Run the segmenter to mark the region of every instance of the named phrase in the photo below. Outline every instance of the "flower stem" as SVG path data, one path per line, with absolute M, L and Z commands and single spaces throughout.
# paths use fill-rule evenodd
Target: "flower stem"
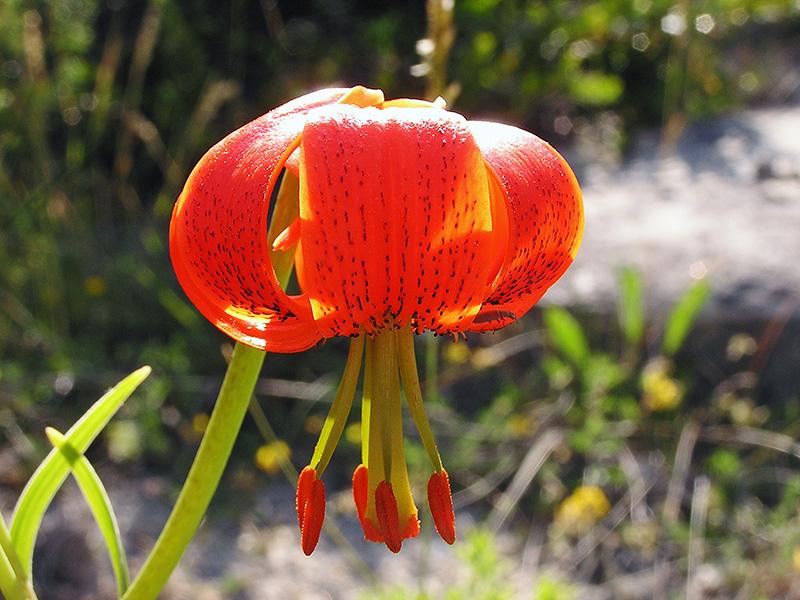
M 124 600 L 148 600 L 157 598 L 198 528 L 219 482 L 246 412 L 265 357 L 264 352 L 237 343 L 235 348 L 218 397 L 196 456 L 174 508 L 152 551 L 125 595 Z

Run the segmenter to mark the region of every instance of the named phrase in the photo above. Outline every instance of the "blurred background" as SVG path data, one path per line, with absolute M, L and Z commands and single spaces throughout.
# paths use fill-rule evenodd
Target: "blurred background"
M 297 543 L 292 476 L 309 458 L 344 361 L 346 345 L 337 340 L 302 356 L 269 355 L 257 398 L 204 527 L 171 582 L 165 598 L 435 598 L 564 600 L 582 598 L 800 598 L 800 242 L 800 1 L 789 0 L 608 0 L 592 1 L 438 0 L 396 3 L 349 0 L 263 1 L 4 0 L 0 6 L 0 508 L 7 517 L 28 476 L 49 449 L 43 430 L 48 423 L 64 430 L 110 385 L 143 363 L 155 371 L 89 452 L 117 508 L 134 572 L 156 537 L 196 450 L 224 372 L 230 342 L 194 311 L 177 285 L 168 260 L 167 235 L 171 207 L 190 169 L 209 146 L 234 129 L 286 100 L 322 86 L 362 84 L 383 89 L 387 97 L 443 97 L 466 117 L 501 120 L 537 132 L 567 156 L 583 185 L 587 217 L 585 243 L 572 270 L 525 319 L 499 332 L 457 342 L 424 337 L 418 340 L 428 407 L 454 488 L 460 540 L 451 549 L 435 539 L 422 498 L 429 469 L 415 437 L 407 449 L 424 531 L 397 556 L 361 540 L 348 482 L 359 455 L 358 426 L 349 428 L 327 474 L 330 527 L 313 557 L 303 558 Z M 76 487 L 67 484 L 46 519 L 36 557 L 37 586 L 44 598 L 111 598 L 115 587 L 100 538 Z

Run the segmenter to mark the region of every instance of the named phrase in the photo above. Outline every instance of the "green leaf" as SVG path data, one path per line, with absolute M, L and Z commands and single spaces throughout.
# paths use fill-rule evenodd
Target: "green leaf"
M 543 321 L 552 342 L 562 355 L 579 367 L 583 367 L 590 353 L 589 346 L 582 328 L 575 318 L 564 309 L 559 307 L 552 307 L 545 310 L 543 314 Z
M 0 514 L 0 593 L 9 600 L 35 600 L 36 596 L 29 579 L 25 574 L 21 563 L 12 545 L 9 532 L 2 514 Z
M 593 393 L 603 394 L 624 382 L 627 376 L 627 372 L 616 362 L 608 355 L 602 353 L 598 353 L 587 358 L 583 372 L 586 388 Z
M 76 450 L 69 442 L 63 434 L 52 428 L 48 427 L 45 431 L 51 443 L 69 463 L 74 477 L 80 488 L 90 508 L 106 544 L 114 572 L 117 585 L 118 596 L 122 597 L 127 590 L 129 583 L 129 574 L 126 555 L 120 535 L 118 523 L 109 497 L 97 473 L 87 458 Z
M 711 289 L 708 281 L 704 279 L 696 282 L 688 289 L 674 307 L 667 319 L 664 336 L 662 343 L 662 353 L 667 357 L 672 357 L 680 348 L 684 342 L 700 310 L 710 296 Z
M 11 540 L 27 576 L 31 576 L 33 551 L 37 534 L 43 517 L 54 496 L 70 472 L 69 463 L 59 451 L 54 448 L 39 466 L 25 487 L 17 503 L 11 522 Z M 105 394 L 70 428 L 65 437 L 73 448 L 79 453 L 83 453 L 97 436 L 116 412 L 141 383 L 149 376 L 152 368 L 145 366 L 132 373 Z
M 620 327 L 626 340 L 630 346 L 635 347 L 640 344 L 644 331 L 644 316 L 641 278 L 635 269 L 627 267 L 620 272 L 619 285 L 620 301 L 618 307 L 618 315 Z
M 24 592 L 19 581 L 15 575 L 9 560 L 4 552 L 0 548 L 0 596 L 9 600 L 25 600 Z
M 575 101 L 581 104 L 599 106 L 612 104 L 620 98 L 624 90 L 623 80 L 618 76 L 595 71 L 589 71 L 576 74 L 569 84 L 570 94 Z

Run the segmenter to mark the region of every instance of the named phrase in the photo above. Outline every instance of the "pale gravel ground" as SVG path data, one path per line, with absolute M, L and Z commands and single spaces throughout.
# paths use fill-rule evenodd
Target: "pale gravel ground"
M 714 306 L 725 313 L 750 312 L 762 317 L 772 312 L 777 302 L 791 294 L 800 294 L 800 107 L 754 110 L 690 127 L 673 153 L 662 156 L 654 136 L 642 136 L 631 150 L 632 160 L 620 169 L 586 168 L 582 178 L 586 215 L 585 238 L 574 265 L 546 297 L 549 301 L 590 306 L 614 298 L 614 277 L 619 265 L 632 265 L 645 274 L 648 297 L 653 306 L 662 310 L 700 274 L 708 276 L 714 288 Z

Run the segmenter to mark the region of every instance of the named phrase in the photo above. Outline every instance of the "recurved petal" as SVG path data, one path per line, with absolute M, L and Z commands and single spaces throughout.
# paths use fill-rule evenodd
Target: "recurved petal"
M 507 206 L 509 247 L 492 291 L 469 329 L 476 331 L 496 329 L 508 324 L 528 311 L 566 270 L 573 261 L 580 243 L 583 229 L 583 209 L 580 190 L 576 178 L 565 160 L 548 144 L 529 132 L 514 127 L 496 123 L 471 121 L 469 125 L 491 173 L 495 176 L 493 194 L 503 194 Z
M 464 119 L 459 115 L 436 108 L 355 109 L 344 105 L 321 108 L 310 116 L 303 133 L 300 160 L 300 203 L 301 233 L 296 270 L 302 289 L 310 294 L 315 318 L 325 335 L 349 335 L 361 331 L 374 332 L 391 323 L 401 326 L 412 322 L 417 330 L 452 331 L 474 318 L 499 267 L 497 245 L 506 241 L 494 231 L 484 161 Z
M 275 109 L 232 133 L 208 151 L 193 170 L 174 208 L 170 231 L 170 253 L 178 280 L 189 298 L 207 319 L 236 340 L 255 347 L 280 352 L 296 352 L 310 347 L 320 339 L 320 333 L 311 316 L 308 299 L 303 296 L 288 296 L 278 284 L 270 259 L 266 232 L 270 197 L 284 162 L 296 146 L 309 110 L 339 101 L 348 93 L 348 89 L 326 89 L 304 96 Z

